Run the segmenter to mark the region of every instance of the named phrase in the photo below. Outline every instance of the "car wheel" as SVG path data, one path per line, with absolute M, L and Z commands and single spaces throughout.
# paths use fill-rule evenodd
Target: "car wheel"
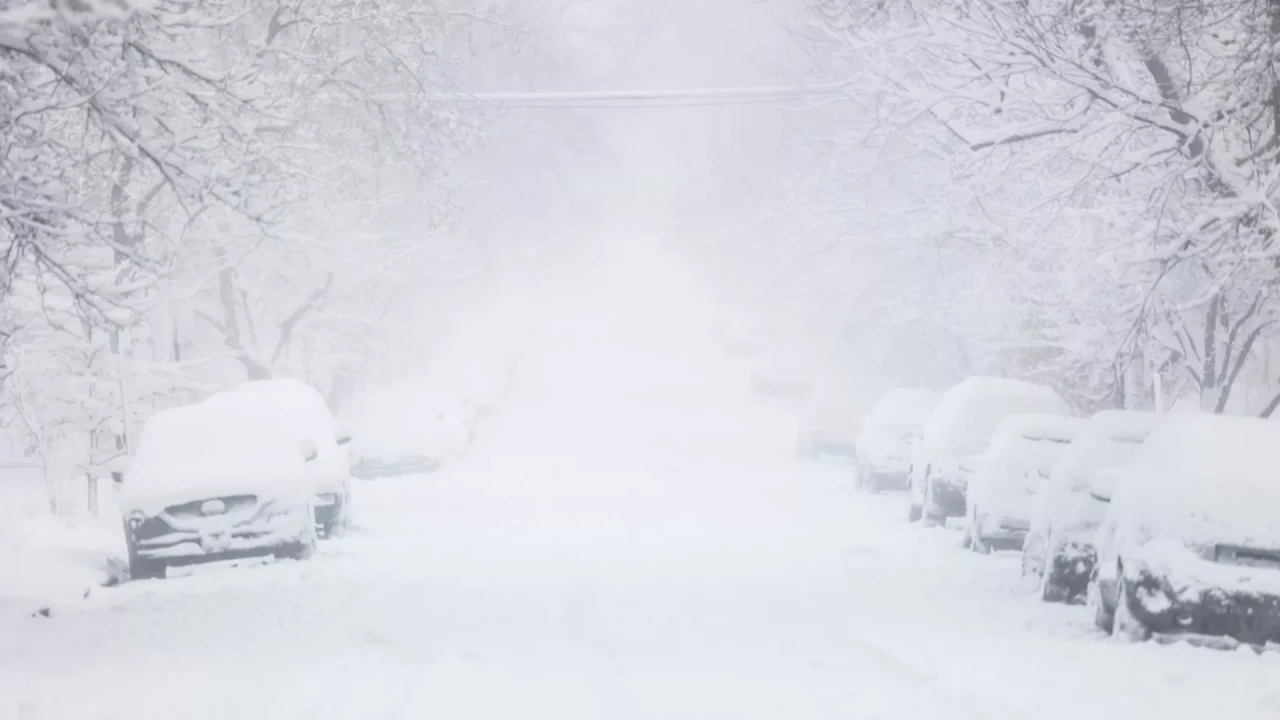
M 931 488 L 931 483 L 926 482 L 925 493 L 921 510 L 922 514 L 922 519 L 924 527 L 937 527 L 945 524 L 945 516 L 937 512 L 933 508 L 933 502 Z
M 1103 632 L 1109 635 L 1113 632 L 1115 624 L 1115 612 L 1108 608 L 1102 594 L 1101 585 L 1096 568 L 1091 574 L 1086 593 L 1086 604 L 1093 612 L 1095 626 Z
M 1142 642 L 1148 640 L 1151 635 L 1151 631 L 1136 615 L 1133 611 L 1133 606 L 1137 601 L 1122 572 L 1117 581 L 1118 587 L 1116 608 L 1114 615 L 1113 637 L 1128 642 Z
M 301 560 L 308 560 L 315 554 L 316 548 L 316 543 L 314 539 L 299 541 L 287 544 L 279 548 L 273 553 L 277 559 Z
M 1070 601 L 1070 592 L 1068 588 L 1057 582 L 1051 569 L 1051 560 L 1046 560 L 1045 567 L 1041 574 L 1040 597 L 1043 602 L 1065 604 Z

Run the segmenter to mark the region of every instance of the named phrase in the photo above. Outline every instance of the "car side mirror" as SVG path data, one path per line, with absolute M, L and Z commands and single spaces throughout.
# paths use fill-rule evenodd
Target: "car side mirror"
M 310 462 L 315 460 L 318 456 L 318 445 L 310 438 L 299 439 L 298 446 L 301 454 L 305 462 Z
M 1116 468 L 1106 468 L 1098 472 L 1091 481 L 1089 489 L 1091 497 L 1098 501 L 1107 503 L 1111 501 L 1114 489 L 1120 478 L 1120 471 Z
M 337 422 L 334 427 L 334 439 L 336 444 L 340 446 L 348 445 L 352 442 L 353 436 L 351 428 L 343 422 Z

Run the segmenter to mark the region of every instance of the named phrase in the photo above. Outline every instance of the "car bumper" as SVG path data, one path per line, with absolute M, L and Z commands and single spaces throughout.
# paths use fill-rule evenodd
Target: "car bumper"
M 906 461 L 882 460 L 867 463 L 867 471 L 875 480 L 878 487 L 886 489 L 904 489 L 908 488 L 910 463 Z
M 999 549 L 1021 549 L 1030 529 L 1030 521 L 1021 518 L 996 515 L 984 515 L 978 526 L 978 534 L 981 539 L 988 544 Z
M 1154 633 L 1164 635 L 1179 635 L 1229 637 L 1241 642 L 1260 646 L 1269 643 L 1280 643 L 1280 594 L 1232 591 L 1209 588 L 1192 593 L 1174 588 L 1168 579 L 1145 572 L 1139 573 L 1134 589 L 1136 599 L 1131 608 L 1136 616 Z
M 133 552 L 141 559 L 163 561 L 169 564 L 182 564 L 270 554 L 283 546 L 306 541 L 315 534 L 309 521 L 301 509 L 293 513 L 278 515 L 235 525 L 205 528 L 201 530 L 177 529 L 152 537 L 132 538 Z

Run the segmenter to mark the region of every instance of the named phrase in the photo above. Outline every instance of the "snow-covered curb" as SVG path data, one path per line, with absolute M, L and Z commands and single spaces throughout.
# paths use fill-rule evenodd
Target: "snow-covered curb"
M 59 518 L 49 515 L 8 517 L 0 525 L 0 615 L 47 613 L 52 606 L 83 597 L 94 588 L 119 582 L 127 576 L 127 564 L 123 538 L 116 521 L 96 518 Z

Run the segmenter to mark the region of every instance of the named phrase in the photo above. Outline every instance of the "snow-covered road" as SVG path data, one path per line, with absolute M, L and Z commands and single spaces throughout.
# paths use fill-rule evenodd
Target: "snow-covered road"
M 1082 608 L 1045 607 L 1018 590 L 1016 559 L 962 554 L 953 532 L 907 527 L 898 498 L 860 496 L 853 491 L 847 466 L 799 462 L 791 457 L 793 424 L 784 414 L 743 405 L 732 416 L 636 414 L 624 433 L 577 411 L 551 421 L 534 405 L 497 418 L 472 460 L 440 475 L 362 486 L 362 530 L 328 544 L 314 562 L 206 568 L 170 580 L 133 583 L 55 609 L 51 618 L 4 618 L 0 627 L 0 718 L 449 718 L 625 719 L 630 718 L 1259 718 L 1280 716 L 1280 658 L 1173 646 L 1123 646 L 1097 636 Z

